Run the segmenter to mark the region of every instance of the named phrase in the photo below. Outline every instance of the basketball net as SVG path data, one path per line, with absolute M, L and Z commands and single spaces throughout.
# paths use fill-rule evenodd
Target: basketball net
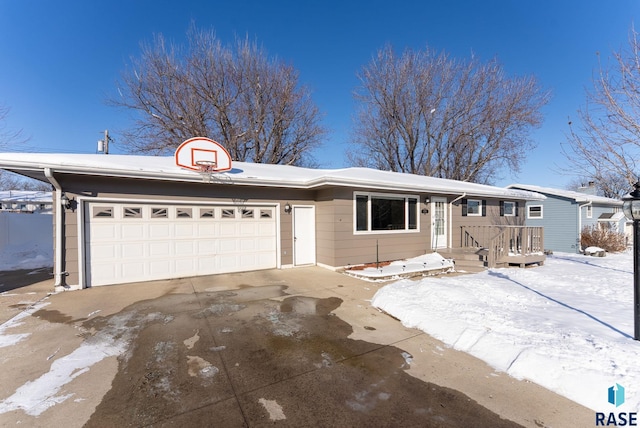
M 216 162 L 212 161 L 201 160 L 195 162 L 198 168 L 198 172 L 202 177 L 204 182 L 211 183 L 213 175 L 216 171 Z

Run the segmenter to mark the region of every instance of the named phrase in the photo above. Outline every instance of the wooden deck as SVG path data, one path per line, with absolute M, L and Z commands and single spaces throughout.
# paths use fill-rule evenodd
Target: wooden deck
M 542 227 L 515 226 L 462 226 L 461 243 L 461 249 L 474 250 L 484 258 L 486 266 L 490 268 L 514 266 L 525 267 L 531 265 L 543 265 L 546 258 L 544 251 L 544 231 Z

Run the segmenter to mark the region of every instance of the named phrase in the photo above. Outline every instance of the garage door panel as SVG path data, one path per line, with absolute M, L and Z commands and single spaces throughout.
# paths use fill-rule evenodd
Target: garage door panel
M 246 252 L 255 250 L 257 246 L 255 240 L 251 239 L 242 239 L 240 242 L 240 247 L 241 251 Z
M 116 258 L 117 251 L 118 247 L 111 244 L 107 244 L 105 245 L 95 245 L 92 250 L 95 260 L 106 260 L 104 259 L 112 260 Z
M 261 216 L 263 211 L 271 213 L 275 211 L 272 207 L 246 207 L 238 208 L 219 205 L 146 205 L 142 203 L 120 203 L 92 202 L 87 205 L 85 220 L 85 246 L 87 258 L 87 273 L 89 285 L 101 285 L 251 270 L 277 267 L 277 255 L 276 220 L 273 215 Z
M 175 252 L 175 256 L 179 256 L 177 257 L 188 255 L 195 255 L 194 246 L 197 243 L 192 240 L 188 241 L 181 241 L 175 242 L 174 246 Z
M 171 227 L 169 224 L 149 224 L 149 237 L 153 239 L 164 239 L 170 237 L 171 235 L 170 231 Z
M 196 236 L 195 229 L 193 224 L 179 224 L 175 225 L 175 237 L 181 238 L 186 237 L 191 237 L 189 238 Z
M 238 232 L 237 231 L 237 225 L 235 222 L 227 220 L 227 221 L 220 224 L 219 233 L 220 236 L 237 236 Z
M 145 265 L 148 264 L 141 260 L 137 261 L 125 262 L 121 264 L 121 276 L 125 278 L 145 278 Z
M 199 239 L 196 241 L 197 247 L 197 254 L 201 255 L 204 254 L 215 254 L 217 251 L 217 241 L 210 239 Z
M 218 235 L 217 229 L 216 227 L 217 225 L 213 223 L 205 224 L 200 224 L 196 224 L 197 229 L 196 234 L 199 237 L 212 237 Z
M 143 258 L 145 255 L 145 244 L 140 242 L 133 242 L 129 243 L 125 243 L 120 246 L 121 250 L 121 254 L 123 258 L 127 259 L 138 258 Z
M 148 263 L 148 275 L 151 277 L 156 278 L 168 275 L 172 272 L 172 261 L 167 259 L 162 259 L 158 260 L 152 261 Z
M 148 244 L 149 252 L 149 257 L 158 257 L 163 256 L 165 257 L 170 256 L 171 253 L 170 248 L 170 242 L 152 242 Z
M 237 237 L 233 239 L 221 239 L 218 241 L 220 253 L 233 252 L 237 251 L 238 245 Z
M 119 237 L 117 233 L 119 229 L 115 224 L 94 224 L 91 230 L 91 234 L 93 239 L 100 240 L 114 240 Z
M 128 224 L 124 223 L 120 226 L 122 232 L 120 236 L 125 239 L 142 239 L 145 235 L 145 225 L 141 223 L 139 224 Z
M 242 236 L 255 236 L 256 234 L 256 224 L 255 224 L 249 222 L 245 223 L 240 223 L 239 234 Z

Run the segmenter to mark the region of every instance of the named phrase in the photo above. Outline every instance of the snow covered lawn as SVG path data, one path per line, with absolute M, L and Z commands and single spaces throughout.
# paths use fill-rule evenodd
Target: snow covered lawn
M 640 410 L 640 342 L 633 341 L 633 258 L 631 253 L 609 254 L 603 258 L 560 253 L 548 257 L 544 266 L 528 269 L 493 269 L 477 274 L 452 277 L 428 278 L 419 281 L 403 280 L 388 285 L 378 291 L 372 300 L 374 306 L 401 320 L 405 326 L 419 329 L 458 350 L 467 352 L 485 361 L 496 369 L 519 379 L 528 379 L 594 410 L 636 411 Z M 626 390 L 626 401 L 618 410 L 607 402 L 607 388 L 620 383 Z

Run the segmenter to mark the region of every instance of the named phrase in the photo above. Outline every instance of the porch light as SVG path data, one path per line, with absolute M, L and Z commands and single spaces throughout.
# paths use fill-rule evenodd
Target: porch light
M 629 194 L 622 198 L 623 202 L 623 211 L 626 217 L 633 222 L 633 235 L 634 271 L 634 340 L 640 340 L 640 181 L 634 184 L 634 190 Z
M 66 194 L 62 194 L 60 201 L 61 205 L 66 209 L 68 209 L 71 207 L 71 203 L 69 199 Z
M 290 204 L 287 202 L 284 207 L 285 214 L 286 213 L 288 214 L 291 213 L 292 208 Z

